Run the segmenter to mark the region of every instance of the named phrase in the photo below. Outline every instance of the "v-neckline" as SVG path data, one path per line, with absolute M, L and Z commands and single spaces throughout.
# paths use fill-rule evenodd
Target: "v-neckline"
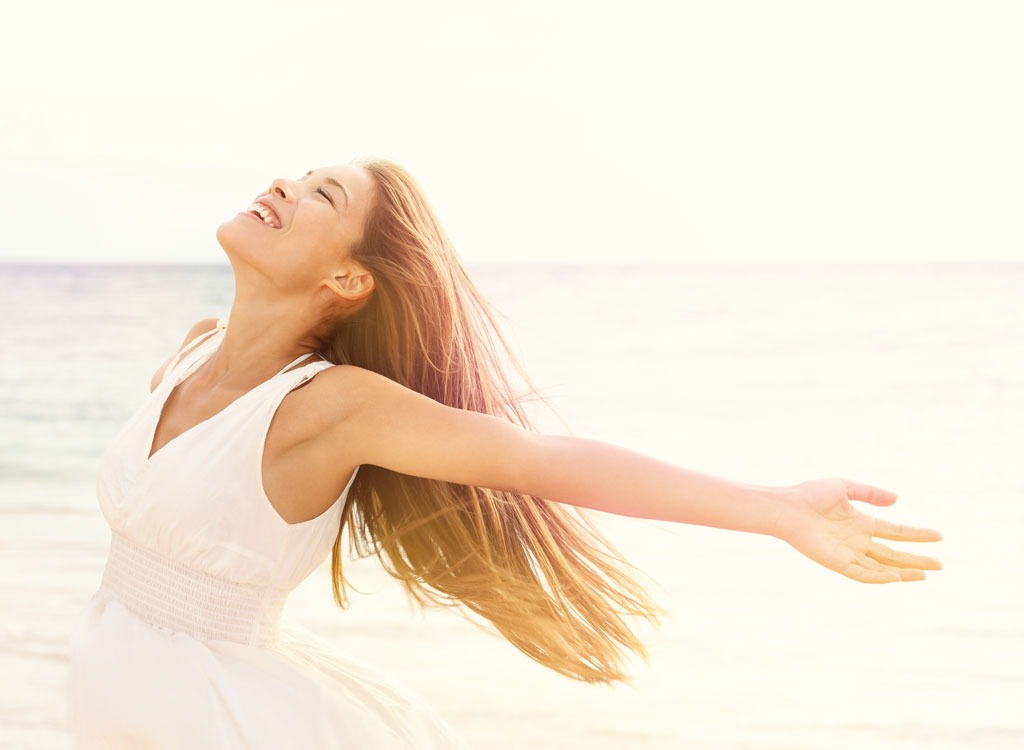
M 157 410 L 157 415 L 149 434 L 147 444 L 148 455 L 143 462 L 143 466 L 148 466 L 170 446 L 223 414 L 251 394 L 279 376 L 288 372 L 307 354 L 301 356 L 274 375 L 259 383 L 237 397 L 213 414 L 198 422 L 179 433 L 166 442 L 158 449 L 154 451 L 153 447 L 164 413 L 166 405 L 174 391 L 217 351 L 219 345 L 194 361 L 191 366 L 185 369 L 182 374 L 176 377 L 160 402 Z

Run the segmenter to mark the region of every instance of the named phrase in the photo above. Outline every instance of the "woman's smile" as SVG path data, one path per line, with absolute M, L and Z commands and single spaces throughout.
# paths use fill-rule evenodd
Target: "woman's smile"
M 281 221 L 275 209 L 266 201 L 257 200 L 249 206 L 245 213 L 258 219 L 266 225 L 275 229 L 280 229 L 282 225 Z

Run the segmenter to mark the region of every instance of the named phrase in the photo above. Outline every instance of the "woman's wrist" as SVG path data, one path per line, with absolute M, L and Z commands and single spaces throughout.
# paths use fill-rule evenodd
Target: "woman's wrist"
M 762 511 L 760 515 L 762 526 L 756 532 L 778 538 L 785 541 L 800 504 L 800 493 L 798 484 L 793 486 L 776 486 L 758 487 Z

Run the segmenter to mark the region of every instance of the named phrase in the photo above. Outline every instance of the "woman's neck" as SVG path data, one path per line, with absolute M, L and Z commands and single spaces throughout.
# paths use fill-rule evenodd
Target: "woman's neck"
M 211 385 L 242 388 L 260 383 L 303 354 L 316 352 L 318 343 L 311 333 L 317 319 L 293 301 L 269 302 L 265 300 L 247 300 L 236 297 L 232 305 L 223 339 L 218 349 L 208 361 L 204 379 Z

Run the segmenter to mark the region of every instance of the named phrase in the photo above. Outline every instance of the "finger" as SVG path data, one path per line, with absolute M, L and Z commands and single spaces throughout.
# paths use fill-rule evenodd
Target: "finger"
M 913 568 L 904 568 L 896 567 L 881 563 L 865 555 L 856 562 L 865 568 L 878 572 L 893 574 L 901 581 L 910 581 L 925 580 L 925 575 L 922 570 Z
M 889 571 L 882 569 L 870 568 L 857 563 L 850 563 L 846 568 L 841 571 L 843 575 L 859 582 L 877 584 L 899 582 L 901 579 L 900 575 L 894 571 Z
M 897 501 L 897 494 L 875 486 L 843 479 L 846 487 L 847 494 L 850 499 L 865 502 L 879 506 L 886 506 L 891 505 Z
M 914 569 L 899 569 L 880 564 L 870 558 L 865 557 L 858 561 L 850 563 L 842 572 L 846 576 L 863 583 L 884 583 L 905 582 L 925 580 L 925 575 L 922 570 Z
M 891 566 L 901 568 L 913 568 L 925 570 L 942 570 L 942 565 L 938 560 L 930 557 L 916 555 L 892 549 L 877 542 L 871 542 L 867 550 L 867 555 L 879 562 Z
M 913 527 L 894 523 L 881 519 L 875 518 L 872 536 L 893 541 L 926 542 L 941 541 L 942 537 L 941 533 L 933 529 Z
M 901 569 L 899 572 L 900 578 L 902 582 L 909 582 L 926 580 L 926 576 L 924 570 L 915 569 L 911 569 Z

